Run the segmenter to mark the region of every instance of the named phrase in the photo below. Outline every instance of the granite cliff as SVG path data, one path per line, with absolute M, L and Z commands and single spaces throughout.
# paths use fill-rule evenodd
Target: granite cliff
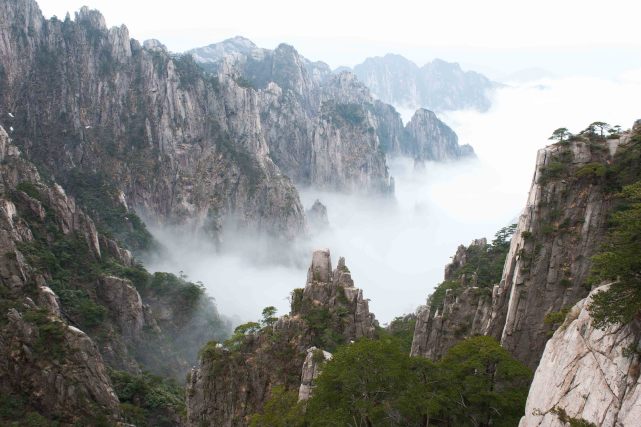
M 45 20 L 34 0 L 2 0 L 0 4 L 0 20 L 5 23 L 0 29 L 0 107 L 2 114 L 0 121 L 23 152 L 47 174 L 66 185 L 72 172 L 104 176 L 119 190 L 130 207 L 161 223 L 189 224 L 217 236 L 224 224 L 230 223 L 287 238 L 305 232 L 304 213 L 293 185 L 271 160 L 261 125 L 259 100 L 256 92 L 222 75 L 218 78 L 205 75 L 189 56 L 170 55 L 158 41 L 148 41 L 143 45 L 130 38 L 126 26 L 108 29 L 100 12 L 83 8 L 72 18 Z M 74 193 L 73 185 L 67 185 L 68 191 Z
M 537 366 L 547 342 L 559 323 L 550 320 L 588 295 L 591 287 L 587 279 L 591 268 L 591 259 L 602 243 L 613 196 L 623 180 L 639 168 L 634 160 L 639 146 L 639 128 L 636 124 L 631 132 L 608 139 L 594 133 L 583 133 L 540 150 L 537 156 L 536 168 L 526 207 L 520 217 L 505 258 L 502 274 L 491 281 L 480 284 L 470 276 L 447 277 L 465 265 L 465 254 L 473 248 L 459 248 L 453 265 L 446 269 L 446 279 L 457 281 L 456 286 L 442 286 L 419 311 L 412 349 L 413 354 L 437 358 L 460 338 L 479 334 L 493 336 L 518 359 L 533 368 Z M 468 272 L 477 273 L 479 268 L 472 265 Z

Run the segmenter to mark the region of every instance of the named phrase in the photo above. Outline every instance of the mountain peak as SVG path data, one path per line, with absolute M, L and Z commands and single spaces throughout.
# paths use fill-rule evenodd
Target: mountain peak
M 97 10 L 91 9 L 87 6 L 83 6 L 75 15 L 76 22 L 81 23 L 88 23 L 91 27 L 102 30 L 106 30 L 107 28 L 106 22 L 104 16 Z

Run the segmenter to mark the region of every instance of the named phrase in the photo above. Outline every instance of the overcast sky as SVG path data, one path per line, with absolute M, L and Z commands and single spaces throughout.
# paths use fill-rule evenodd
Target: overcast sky
M 629 0 L 596 1 L 592 0 L 541 0 L 534 2 L 507 0 L 390 1 L 328 0 L 313 3 L 290 0 L 255 1 L 241 0 L 183 0 L 175 2 L 144 0 L 40 0 L 39 4 L 46 17 L 56 15 L 61 19 L 68 11 L 72 13 L 84 5 L 100 10 L 110 26 L 126 24 L 132 37 L 139 39 L 157 38 L 167 45 L 170 50 L 178 52 L 219 41 L 237 35 L 248 37 L 262 47 L 274 47 L 281 42 L 293 44 L 302 54 L 313 60 L 322 60 L 334 67 L 359 63 L 367 57 L 391 52 L 400 53 L 421 64 L 435 57 L 461 62 L 465 66 L 498 75 L 532 67 L 539 67 L 561 75 L 580 74 L 614 77 L 626 70 L 641 67 L 641 38 L 638 34 L 638 18 L 641 14 L 641 3 Z

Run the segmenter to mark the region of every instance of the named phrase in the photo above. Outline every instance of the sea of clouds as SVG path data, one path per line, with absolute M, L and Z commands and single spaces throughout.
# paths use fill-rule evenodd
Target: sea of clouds
M 301 200 L 307 209 L 317 199 L 327 206 L 330 227 L 307 241 L 297 242 L 294 249 L 272 242 L 245 236 L 227 236 L 222 251 L 216 251 L 212 244 L 168 229 L 152 228 L 152 232 L 168 249 L 168 256 L 150 263 L 151 270 L 183 271 L 191 280 L 203 282 L 223 313 L 234 318 L 236 322 L 257 319 L 263 307 L 273 305 L 283 314 L 289 311 L 288 297 L 292 289 L 304 286 L 313 248 L 330 248 L 335 266 L 339 256 L 344 256 L 356 284 L 370 300 L 370 308 L 382 323 L 415 310 L 442 279 L 443 268 L 459 244 L 466 244 L 478 237 L 492 237 L 495 232 L 516 219 L 524 205 L 531 182 L 537 150 L 551 142 L 547 139 L 554 129 L 564 126 L 576 133 L 596 120 L 629 127 L 641 116 L 635 100 L 641 99 L 641 71 L 628 72 L 615 81 L 579 77 L 514 84 L 495 91 L 492 108 L 488 112 L 462 111 L 438 115 L 457 132 L 461 143 L 470 143 L 477 153 L 478 159 L 443 164 L 429 163 L 423 168 L 415 168 L 412 159 L 389 159 L 390 171 L 397 183 L 394 200 L 371 198 L 301 189 Z M 289 252 L 277 262 L 270 262 L 263 252 Z

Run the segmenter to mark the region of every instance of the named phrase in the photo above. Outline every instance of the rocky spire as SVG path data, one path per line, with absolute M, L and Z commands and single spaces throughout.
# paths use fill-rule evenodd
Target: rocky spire
M 225 346 L 209 345 L 203 351 L 199 366 L 192 372 L 187 394 L 188 414 L 188 425 L 197 426 L 203 423 L 229 426 L 242 425 L 249 415 L 260 411 L 265 401 L 269 398 L 270 388 L 275 385 L 281 385 L 290 390 L 296 390 L 302 399 L 308 398 L 323 362 L 332 357 L 328 351 L 362 337 L 374 338 L 377 323 L 361 290 L 355 287 L 344 259 L 340 258 L 336 269 L 332 271 L 331 255 L 328 249 L 314 251 L 304 288 L 294 290 L 291 299 L 291 312 L 257 332 L 238 337 L 239 341 L 234 344 L 228 342 Z

